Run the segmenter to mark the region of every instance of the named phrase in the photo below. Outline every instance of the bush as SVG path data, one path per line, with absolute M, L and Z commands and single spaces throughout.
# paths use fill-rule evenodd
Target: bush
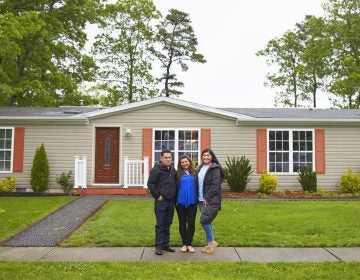
M 270 174 L 262 174 L 259 180 L 259 189 L 260 193 L 270 194 L 274 193 L 278 185 L 278 181 L 276 175 Z
M 71 194 L 71 191 L 74 186 L 74 181 L 72 177 L 72 171 L 67 172 L 69 173 L 63 172 L 62 172 L 60 176 L 58 176 L 57 175 L 56 182 L 61 185 L 64 192 L 64 193 L 69 194 Z
M 352 171 L 351 167 L 346 174 L 341 175 L 340 180 L 340 191 L 346 193 L 353 193 L 360 192 L 360 176 Z
M 238 156 L 237 158 L 233 157 L 231 158 L 227 157 L 227 161 L 225 163 L 224 174 L 231 191 L 238 192 L 243 192 L 246 188 L 247 185 L 250 180 L 249 175 L 254 172 L 251 169 L 250 160 L 248 159 L 243 155 L 239 160 Z
M 311 166 L 309 165 L 307 166 L 299 169 L 298 175 L 299 173 L 298 182 L 300 183 L 303 190 L 303 191 L 307 191 L 311 193 L 316 192 L 317 190 L 317 176 L 316 172 L 313 171 Z
M 31 174 L 31 178 L 30 183 L 34 192 L 44 192 L 48 189 L 49 175 L 49 165 L 44 145 L 43 143 L 38 149 L 37 147 L 35 154 L 32 165 Z
M 16 186 L 16 178 L 10 177 L 8 177 L 0 181 L 0 191 L 3 192 L 10 192 L 14 190 L 15 190 Z

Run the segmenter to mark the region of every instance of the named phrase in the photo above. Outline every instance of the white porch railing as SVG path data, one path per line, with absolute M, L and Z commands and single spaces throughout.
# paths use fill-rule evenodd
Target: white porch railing
M 130 160 L 125 155 L 124 160 L 124 188 L 128 188 L 130 186 L 143 186 L 143 188 L 147 188 L 147 182 L 149 175 L 149 157 L 144 156 L 143 160 Z
M 87 160 L 86 156 L 74 156 L 75 162 L 74 182 L 74 188 L 87 188 L 86 178 L 87 176 L 86 169 L 87 171 Z

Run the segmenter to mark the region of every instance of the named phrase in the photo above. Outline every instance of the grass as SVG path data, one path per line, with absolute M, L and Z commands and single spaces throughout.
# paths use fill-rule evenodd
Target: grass
M 3 241 L 9 237 L 19 232 L 28 226 L 32 224 L 69 201 L 69 197 L 62 196 L 56 197 L 12 197 L 8 196 L 6 197 L 0 197 L 0 241 Z
M 83 263 L 79 262 L 55 263 L 45 263 L 41 262 L 33 263 L 9 262 L 0 262 L 0 279 L 25 279 L 29 280 L 34 279 L 38 280 L 47 279 L 58 280 L 67 279 L 208 279 L 270 279 L 290 279 L 294 280 L 299 279 L 305 280 L 322 279 L 342 280 L 347 279 L 360 279 L 360 269 L 359 264 L 354 262 L 318 263 L 277 263 L 267 264 L 245 263 L 178 263 L 174 262 L 160 263 L 141 263 L 119 262 Z
M 344 246 L 360 246 L 360 220 L 357 216 L 360 212 L 360 202 L 354 201 L 224 201 L 220 212 L 213 224 L 215 236 L 221 246 L 277 246 L 281 247 Z M 152 201 L 129 201 L 111 200 L 103 208 L 68 239 L 63 242 L 62 246 L 153 246 L 154 240 L 154 228 L 155 220 Z M 176 213 L 171 230 L 171 244 L 175 246 L 181 246 Z M 193 244 L 201 247 L 204 243 L 205 236 L 198 222 Z

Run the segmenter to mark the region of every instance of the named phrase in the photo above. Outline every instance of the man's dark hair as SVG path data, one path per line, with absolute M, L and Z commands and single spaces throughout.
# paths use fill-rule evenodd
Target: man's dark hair
M 162 150 L 160 155 L 162 156 L 166 153 L 170 153 L 171 155 L 171 151 L 169 149 L 165 149 L 163 150 Z

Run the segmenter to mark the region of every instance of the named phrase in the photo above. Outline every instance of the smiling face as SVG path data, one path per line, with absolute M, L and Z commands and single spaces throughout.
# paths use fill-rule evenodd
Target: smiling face
M 181 159 L 180 163 L 181 167 L 184 171 L 188 171 L 190 168 L 191 163 L 190 162 L 187 158 L 182 158 L 184 159 Z
M 204 152 L 202 155 L 202 160 L 203 164 L 208 165 L 210 165 L 212 161 L 212 155 L 208 152 Z

